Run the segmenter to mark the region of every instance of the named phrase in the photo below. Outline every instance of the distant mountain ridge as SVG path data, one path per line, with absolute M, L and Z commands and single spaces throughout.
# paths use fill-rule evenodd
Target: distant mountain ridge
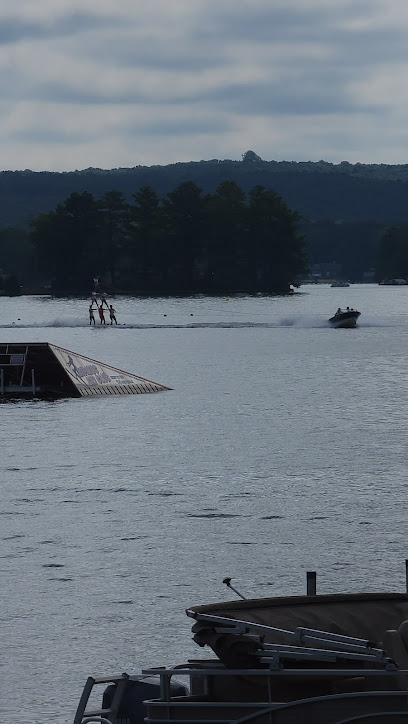
M 240 161 L 214 159 L 195 162 L 183 162 L 162 166 L 140 166 L 107 170 L 91 168 L 69 172 L 0 171 L 0 226 L 27 226 L 32 218 L 41 213 L 47 213 L 61 203 L 73 192 L 88 191 L 98 198 L 110 190 L 122 191 L 129 200 L 142 186 L 151 186 L 161 197 L 185 181 L 194 181 L 205 193 L 212 192 L 225 180 L 235 181 L 246 193 L 257 184 L 273 189 L 281 196 L 290 208 L 295 209 L 307 220 L 333 219 L 347 221 L 373 220 L 387 222 L 408 221 L 408 165 L 331 163 L 325 162 L 265 161 L 249 150 Z

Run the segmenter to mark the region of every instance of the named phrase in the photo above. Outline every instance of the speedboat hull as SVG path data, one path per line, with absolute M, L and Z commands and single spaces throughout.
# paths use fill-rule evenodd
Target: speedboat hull
M 349 310 L 336 313 L 333 317 L 329 319 L 330 324 L 335 328 L 352 328 L 356 327 L 357 320 L 361 313 L 356 310 Z

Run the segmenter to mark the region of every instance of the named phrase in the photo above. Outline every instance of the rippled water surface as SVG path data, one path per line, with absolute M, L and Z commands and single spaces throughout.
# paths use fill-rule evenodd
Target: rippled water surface
M 408 409 L 408 287 L 352 286 L 346 289 L 306 285 L 289 298 L 114 299 L 120 326 L 88 328 L 87 301 L 40 298 L 0 299 L 0 342 L 48 341 L 167 385 L 173 390 L 151 395 L 1 404 L 0 598 L 1 686 L 0 712 L 6 724 L 71 723 L 87 675 L 134 672 L 151 665 L 173 665 L 203 654 L 191 641 L 190 624 L 183 610 L 190 605 L 232 598 L 221 581 L 226 575 L 248 597 L 304 593 L 306 570 L 317 570 L 319 591 L 405 590 Z M 356 306 L 362 313 L 357 330 L 332 330 L 327 321 L 338 306 Z

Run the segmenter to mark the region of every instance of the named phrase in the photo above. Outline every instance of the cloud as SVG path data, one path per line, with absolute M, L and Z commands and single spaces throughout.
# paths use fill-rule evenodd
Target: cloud
M 404 162 L 408 105 L 406 97 L 408 6 L 404 0 L 274 0 L 155 0 L 143 7 L 130 0 L 58 0 L 4 1 L 0 31 L 0 138 L 2 163 L 9 168 L 28 168 L 28 158 L 34 169 L 70 170 L 72 163 L 103 167 L 127 166 L 136 145 L 144 164 L 156 164 L 204 158 L 238 158 L 251 147 L 264 158 L 315 159 L 360 161 Z
M 231 130 L 231 123 L 224 117 L 205 117 L 199 116 L 200 117 L 180 119 L 165 119 L 147 122 L 139 124 L 134 124 L 127 128 L 127 134 L 137 138 L 141 132 L 147 136 L 168 136 L 186 138 L 190 138 L 199 135 L 216 135 L 227 132 Z M 122 131 L 126 130 L 122 125 Z
M 10 133 L 10 140 L 16 142 L 22 142 L 25 144 L 40 144 L 47 147 L 51 145 L 81 144 L 87 143 L 93 141 L 93 136 L 91 132 L 85 133 L 78 131 L 63 130 L 56 128 L 37 128 L 33 127 L 28 130 L 19 129 Z
M 94 31 L 115 25 L 117 19 L 92 15 L 80 12 L 76 12 L 54 18 L 50 18 L 48 22 L 36 20 L 27 20 L 14 16 L 2 18 L 0 26 L 0 45 L 9 45 L 23 42 L 29 40 L 43 41 L 47 39 L 53 39 L 67 37 L 86 32 L 90 30 Z

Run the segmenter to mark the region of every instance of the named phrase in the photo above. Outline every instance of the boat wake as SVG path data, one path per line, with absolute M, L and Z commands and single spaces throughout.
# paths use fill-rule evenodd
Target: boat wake
M 328 319 L 317 315 L 304 315 L 302 316 L 284 317 L 276 321 L 268 322 L 244 320 L 240 321 L 231 321 L 173 322 L 168 321 L 160 322 L 136 323 L 119 323 L 115 325 L 105 324 L 89 325 L 88 321 L 81 318 L 68 317 L 64 318 L 57 318 L 47 321 L 25 323 L 21 319 L 0 325 L 0 329 L 35 329 L 58 328 L 89 328 L 93 330 L 101 330 L 114 329 L 118 330 L 129 329 L 228 329 L 253 328 L 263 329 L 289 328 L 306 329 L 331 328 Z M 394 326 L 384 320 L 365 317 L 358 323 L 358 327 L 377 327 Z
M 327 326 L 326 320 L 315 320 L 301 321 L 293 319 L 285 319 L 274 322 L 264 322 L 242 321 L 192 322 L 187 323 L 177 322 L 172 323 L 168 322 L 160 323 L 156 322 L 146 323 L 118 323 L 118 325 L 102 325 L 98 324 L 90 326 L 87 321 L 67 318 L 41 322 L 26 323 L 19 321 L 6 324 L 0 324 L 0 329 L 29 329 L 52 328 L 90 328 L 91 330 L 124 329 L 209 329 L 272 328 L 293 327 L 306 328 L 323 327 Z

